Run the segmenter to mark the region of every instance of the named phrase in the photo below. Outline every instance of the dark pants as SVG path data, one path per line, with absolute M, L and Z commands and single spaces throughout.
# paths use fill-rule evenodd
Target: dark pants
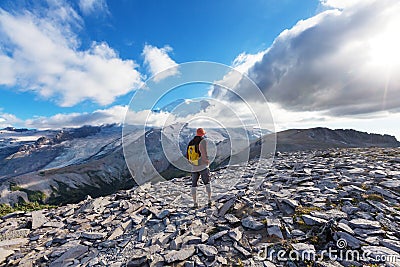
M 197 187 L 198 180 L 200 176 L 202 180 L 205 185 L 210 183 L 210 172 L 209 168 L 205 168 L 204 170 L 197 172 L 192 172 L 191 176 L 192 180 L 192 187 Z

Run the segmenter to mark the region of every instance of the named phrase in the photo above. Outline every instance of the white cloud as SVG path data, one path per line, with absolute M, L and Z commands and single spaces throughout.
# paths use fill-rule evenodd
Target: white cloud
M 82 12 L 84 15 L 99 14 L 109 13 L 107 4 L 106 0 L 80 0 L 79 3 L 79 7 Z
M 80 18 L 70 6 L 51 6 L 44 17 L 32 12 L 26 11 L 16 14 L 0 9 L 0 35 L 2 39 L 0 46 L 0 85 L 14 86 L 24 91 L 30 90 L 47 99 L 50 98 L 55 99 L 60 106 L 72 106 L 86 99 L 92 100 L 102 105 L 111 104 L 117 96 L 123 95 L 142 85 L 141 74 L 136 70 L 137 66 L 132 60 L 124 60 L 118 57 L 117 53 L 106 43 L 93 43 L 89 49 L 83 50 L 79 49 L 80 41 L 73 30 L 81 25 Z
M 48 117 L 41 116 L 26 120 L 22 123 L 25 127 L 39 129 L 58 129 L 70 127 L 79 127 L 85 125 L 89 125 L 96 126 L 108 124 L 119 123 L 123 123 L 123 119 L 125 115 L 127 110 L 127 106 L 116 105 L 110 108 L 97 110 L 91 113 L 80 113 L 58 114 Z
M 276 39 L 270 48 L 264 51 L 263 57 L 248 68 L 248 75 L 258 85 L 269 101 L 279 104 L 285 109 L 295 111 L 320 111 L 333 116 L 367 114 L 387 110 L 399 111 L 400 103 L 400 53 L 398 49 L 400 42 L 398 31 L 400 27 L 400 20 L 398 16 L 400 9 L 400 2 L 393 0 L 384 0 L 380 1 L 358 1 L 353 5 L 341 5 L 342 1 L 326 1 L 330 5 L 342 8 L 327 10 L 309 19 L 297 23 L 293 28 L 283 31 Z M 239 94 L 251 98 L 247 93 L 246 87 L 239 82 L 234 88 Z M 220 93 L 216 89 L 214 96 Z
M 242 73 L 247 74 L 249 69 L 250 68 L 255 64 L 261 60 L 266 51 L 262 51 L 256 54 L 249 54 L 244 52 L 238 55 L 234 60 L 232 64 L 232 67 L 236 69 L 238 71 Z
M 172 52 L 172 48 L 168 46 L 164 46 L 163 48 L 159 48 L 154 46 L 149 45 L 145 45 L 142 55 L 144 56 L 144 62 L 152 76 L 156 75 L 154 79 L 155 82 L 161 81 L 163 79 L 174 75 L 179 74 L 178 65 L 175 61 L 171 59 L 168 53 Z
M 6 113 L 2 113 L 0 109 L 0 129 L 3 128 L 13 126 L 20 123 L 22 121 L 15 116 L 16 115 Z

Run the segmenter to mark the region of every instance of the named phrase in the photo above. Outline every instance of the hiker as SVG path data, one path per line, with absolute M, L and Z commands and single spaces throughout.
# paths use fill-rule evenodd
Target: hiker
M 192 170 L 191 178 L 192 178 L 191 192 L 193 199 L 195 209 L 198 207 L 197 198 L 197 186 L 199 177 L 201 176 L 202 180 L 205 185 L 208 196 L 208 206 L 211 206 L 211 195 L 210 172 L 209 165 L 210 163 L 207 152 L 207 143 L 204 137 L 206 133 L 203 128 L 198 128 L 196 131 L 196 136 L 189 142 L 187 150 L 187 158 L 192 165 L 193 165 Z

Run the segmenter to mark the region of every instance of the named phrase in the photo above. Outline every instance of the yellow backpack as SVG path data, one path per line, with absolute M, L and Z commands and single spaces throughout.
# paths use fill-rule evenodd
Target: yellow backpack
M 200 155 L 196 150 L 196 146 L 194 145 L 189 145 L 187 151 L 187 157 L 190 163 L 197 166 L 199 165 L 199 161 Z

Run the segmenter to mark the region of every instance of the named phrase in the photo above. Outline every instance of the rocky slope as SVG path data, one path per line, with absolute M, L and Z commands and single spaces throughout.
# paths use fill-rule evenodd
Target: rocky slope
M 394 136 L 369 133 L 346 129 L 340 129 L 332 130 L 327 128 L 317 127 L 318 128 L 302 129 L 292 129 L 283 131 L 277 133 L 277 151 L 290 151 L 309 150 L 335 148 L 348 148 L 355 147 L 353 148 L 372 147 L 400 147 L 400 143 Z M 271 141 L 271 137 L 267 135 L 262 138 L 264 143 L 266 141 Z
M 213 172 L 214 202 L 212 207 L 191 208 L 191 199 L 187 194 L 190 184 L 189 177 L 178 178 L 153 185 L 149 184 L 96 199 L 89 198 L 76 204 L 69 204 L 56 209 L 6 215 L 0 219 L 0 262 L 7 266 L 360 266 L 364 265 L 375 266 L 400 266 L 400 148 L 365 148 L 361 149 L 336 149 L 308 152 L 278 153 L 272 166 L 262 165 L 258 169 L 255 162 Z M 225 186 L 231 179 L 240 178 L 238 183 L 231 188 Z M 260 188 L 254 188 L 255 180 L 261 183 Z M 204 203 L 204 194 L 199 198 Z M 204 193 L 204 186 L 199 189 Z M 357 255 L 365 256 L 362 260 Z M 249 174 L 255 172 L 254 178 Z M 291 257 L 290 261 L 283 258 Z

